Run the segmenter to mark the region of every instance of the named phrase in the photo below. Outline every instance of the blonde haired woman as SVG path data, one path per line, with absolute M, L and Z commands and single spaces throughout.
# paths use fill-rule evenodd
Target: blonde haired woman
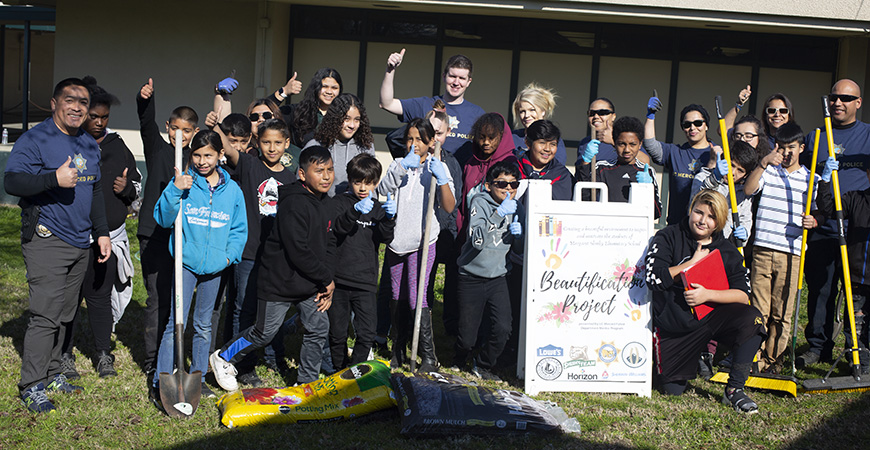
M 528 150 L 525 142 L 526 130 L 533 122 L 538 120 L 551 119 L 555 108 L 557 95 L 551 90 L 532 82 L 519 92 L 512 106 L 515 129 L 512 133 L 516 155 Z M 564 142 L 560 137 L 555 158 L 562 164 L 566 164 L 567 154 Z

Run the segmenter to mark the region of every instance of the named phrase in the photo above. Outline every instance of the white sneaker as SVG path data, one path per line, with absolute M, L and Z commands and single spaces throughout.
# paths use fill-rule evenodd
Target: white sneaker
M 237 371 L 233 365 L 219 356 L 220 350 L 216 350 L 213 354 L 210 355 L 209 360 L 213 373 L 218 384 L 226 391 L 235 391 L 240 388 L 236 379 Z

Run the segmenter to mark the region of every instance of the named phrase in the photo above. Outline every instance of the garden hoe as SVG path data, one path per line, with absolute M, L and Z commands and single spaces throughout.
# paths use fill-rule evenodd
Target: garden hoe
M 170 417 L 188 418 L 194 415 L 201 397 L 201 371 L 187 373 L 184 368 L 184 347 L 183 342 L 184 328 L 183 321 L 184 317 L 182 282 L 182 229 L 183 209 L 180 204 L 178 215 L 175 220 L 174 231 L 174 272 L 175 286 L 174 305 L 175 309 L 174 340 L 175 369 L 173 373 L 160 372 L 159 376 L 160 398 L 165 411 Z M 175 139 L 175 165 L 183 174 L 182 151 L 182 131 L 177 129 Z
M 870 390 L 870 376 L 862 377 L 859 358 L 859 351 L 854 318 L 854 308 L 851 287 L 850 271 L 849 267 L 845 234 L 844 217 L 839 186 L 838 171 L 834 170 L 832 176 L 832 184 L 834 192 L 835 210 L 843 273 L 843 287 L 845 291 L 845 300 L 852 342 L 852 348 L 844 351 L 822 379 L 808 379 L 803 382 L 803 391 L 809 393 L 848 392 L 857 392 Z M 835 158 L 834 145 L 828 99 L 825 95 L 823 101 L 824 120 L 825 124 L 829 158 Z M 829 377 L 840 361 L 847 353 L 851 353 L 852 376 Z

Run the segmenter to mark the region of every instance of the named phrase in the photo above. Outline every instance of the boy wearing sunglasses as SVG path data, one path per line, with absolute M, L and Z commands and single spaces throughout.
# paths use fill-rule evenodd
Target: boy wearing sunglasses
M 476 343 L 484 312 L 488 314 L 491 327 L 474 361 L 473 374 L 485 380 L 502 381 L 492 370 L 511 333 L 512 315 L 506 275 L 510 269 L 508 253 L 514 241 L 522 235 L 522 227 L 518 220 L 516 195 L 520 174 L 518 167 L 511 161 L 496 162 L 486 173 L 485 189 L 472 197 L 468 211 L 468 235 L 458 260 L 459 272 L 457 295 L 459 307 L 459 323 L 453 365 L 457 369 L 463 368 L 469 355 Z
M 654 202 L 655 220 L 660 217 L 662 208 L 655 176 L 655 171 L 646 163 L 641 162 L 637 157 L 644 138 L 644 125 L 636 118 L 627 116 L 617 119 L 613 124 L 614 147 L 617 155 L 615 162 L 604 159 L 598 160 L 595 167 L 597 181 L 605 183 L 608 187 L 608 202 L 629 202 L 630 183 L 652 183 L 654 187 Z M 577 175 L 579 181 L 591 181 L 591 164 L 579 165 Z M 590 194 L 584 193 L 584 200 L 591 198 Z
M 805 269 L 808 297 L 808 324 L 805 329 L 805 335 L 810 348 L 796 360 L 799 367 L 831 360 L 835 336 L 833 336 L 836 298 L 838 294 L 839 269 L 834 270 L 840 258 L 836 220 L 830 219 L 814 231 L 808 238 Z M 853 80 L 843 79 L 834 84 L 828 97 L 828 107 L 831 117 L 834 148 L 840 163 L 838 174 L 840 191 L 844 194 L 850 191 L 862 191 L 870 188 L 866 172 L 870 167 L 868 156 L 870 149 L 870 125 L 857 119 L 857 114 L 862 105 L 861 89 Z M 828 158 L 826 147 L 826 132 L 823 128 L 819 137 L 820 147 L 818 154 L 817 167 L 823 167 Z M 815 137 L 811 132 L 805 140 L 807 146 L 812 145 Z M 803 161 L 808 167 L 812 162 L 809 157 Z

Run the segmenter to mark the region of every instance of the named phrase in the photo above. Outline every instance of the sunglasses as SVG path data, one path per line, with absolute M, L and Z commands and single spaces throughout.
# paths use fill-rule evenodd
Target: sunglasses
M 259 113 L 253 112 L 249 114 L 249 118 L 251 122 L 255 122 L 258 121 L 261 116 L 265 120 L 269 120 L 273 118 L 273 113 L 268 111 L 267 112 Z
M 588 113 L 588 117 L 592 117 L 596 115 L 603 117 L 613 114 L 613 111 L 608 109 L 600 109 L 596 110 L 589 110 Z
M 789 109 L 787 108 L 780 108 L 768 107 L 765 112 L 769 115 L 774 115 L 778 112 L 782 115 L 788 115 L 789 113 Z
M 752 133 L 734 133 L 734 138 L 738 140 L 745 141 L 749 141 L 759 136 L 758 134 Z
M 701 119 L 697 119 L 699 120 L 689 121 L 685 121 L 681 124 L 683 129 L 688 129 L 693 125 L 697 128 L 699 128 L 706 123 L 705 122 L 705 121 Z
M 859 96 L 840 94 L 829 94 L 828 97 L 830 103 L 835 103 L 838 99 L 843 103 L 848 103 L 859 99 Z
M 516 189 L 519 187 L 520 183 L 519 181 L 510 181 L 510 182 L 502 180 L 497 180 L 490 183 L 494 186 L 500 189 L 506 189 L 509 185 L 512 189 Z

